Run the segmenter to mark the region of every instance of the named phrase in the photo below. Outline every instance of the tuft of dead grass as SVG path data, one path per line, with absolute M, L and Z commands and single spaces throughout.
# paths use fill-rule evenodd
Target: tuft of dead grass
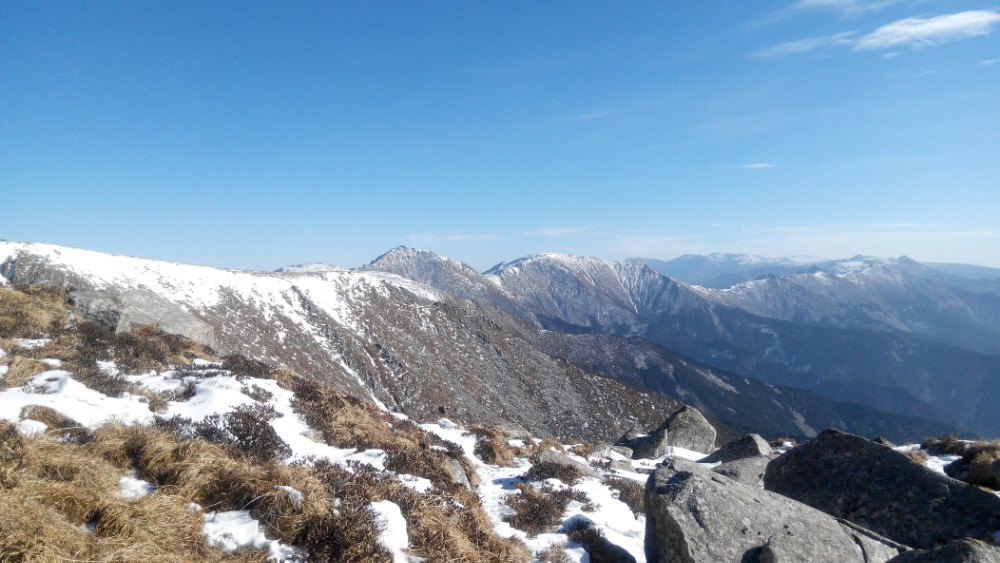
M 49 407 L 38 405 L 27 405 L 20 410 L 19 418 L 33 420 L 44 423 L 48 428 L 47 432 L 67 441 L 77 444 L 88 443 L 92 438 L 92 433 L 76 421 L 60 413 Z
M 576 482 L 583 476 L 583 472 L 579 469 L 570 465 L 544 461 L 534 463 L 525 476 L 529 481 L 541 481 L 552 478 L 557 479 L 567 484 L 572 484 Z
M 604 477 L 604 483 L 618 491 L 618 499 L 625 503 L 632 511 L 636 516 L 645 514 L 645 484 L 629 479 L 618 477 Z
M 27 384 L 31 378 L 41 373 L 51 369 L 43 363 L 37 360 L 20 356 L 15 356 L 9 365 L 7 373 L 0 380 L 0 389 L 21 387 Z
M 516 451 L 509 445 L 509 437 L 503 429 L 495 426 L 487 425 L 471 425 L 467 429 L 476 435 L 475 455 L 488 464 L 503 466 L 511 466 Z
M 924 465 L 928 461 L 929 457 L 924 450 L 915 450 L 911 451 L 905 451 L 901 453 L 913 461 L 922 465 Z
M 1000 490 L 1000 481 L 993 469 L 993 463 L 1000 459 L 1000 440 L 987 441 L 983 440 L 972 441 L 962 440 L 954 435 L 947 435 L 936 438 L 930 438 L 923 441 L 921 448 L 935 455 L 949 454 L 962 456 L 960 461 L 964 466 L 959 477 L 963 480 L 974 485 L 995 490 Z
M 523 530 L 531 537 L 541 533 L 552 531 L 560 521 L 570 501 L 575 500 L 584 504 L 593 506 L 585 493 L 567 488 L 558 490 L 548 485 L 536 488 L 524 483 L 516 484 L 519 494 L 510 495 L 506 500 L 507 505 L 514 510 L 515 514 L 506 519 L 513 527 Z
M 20 286 L 18 287 L 0 287 L 0 338 L 36 338 L 53 336 L 66 328 L 70 313 L 66 292 L 56 288 L 41 286 Z
M 570 563 L 573 561 L 563 546 L 555 544 L 553 544 L 543 550 L 536 553 L 535 556 L 539 563 Z

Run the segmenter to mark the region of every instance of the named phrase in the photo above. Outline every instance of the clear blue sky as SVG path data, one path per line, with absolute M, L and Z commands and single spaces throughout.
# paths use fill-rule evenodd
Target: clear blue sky
M 42 241 L 156 258 L 234 267 L 270 268 L 310 260 L 357 266 L 398 243 L 427 248 L 480 266 L 534 252 L 559 251 L 613 258 L 638 255 L 669 258 L 685 252 L 733 251 L 838 258 L 859 253 L 1000 266 L 1000 3 L 994 0 L 814 0 L 705 2 L 700 0 L 662 3 L 578 2 L 0 2 L 0 238 Z

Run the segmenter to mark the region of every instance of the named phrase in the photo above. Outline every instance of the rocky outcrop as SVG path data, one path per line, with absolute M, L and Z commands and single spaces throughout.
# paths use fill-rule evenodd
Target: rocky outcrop
M 989 544 L 970 538 L 965 538 L 928 550 L 915 550 L 904 553 L 891 560 L 890 563 L 1000 563 L 1000 546 Z
M 718 450 L 699 461 L 703 463 L 723 463 L 741 459 L 759 456 L 771 456 L 772 450 L 767 441 L 757 434 L 747 434 L 738 439 L 728 443 Z
M 446 457 L 445 460 L 444 468 L 448 473 L 453 483 L 462 486 L 468 490 L 472 490 L 472 485 L 461 463 L 457 459 Z
M 826 514 L 780 495 L 740 483 L 711 471 L 693 462 L 680 459 L 667 459 L 647 481 L 645 496 L 647 524 L 645 540 L 646 557 L 650 563 L 683 562 L 800 561 L 840 563 L 855 562 L 862 563 L 887 561 L 905 549 L 868 531 L 849 526 Z
M 767 466 L 771 459 L 770 457 L 762 456 L 755 456 L 746 458 L 738 459 L 723 463 L 713 468 L 712 471 L 730 478 L 739 482 L 757 487 L 761 487 L 763 483 L 763 476 Z
M 717 431 L 699 410 L 689 406 L 684 406 L 667 420 L 666 427 L 669 436 L 668 440 L 669 445 L 701 452 L 709 452 L 714 448 Z
M 833 430 L 826 430 L 813 440 L 795 448 L 768 464 L 764 479 L 766 489 L 797 500 L 837 517 L 845 519 L 912 547 L 927 549 L 962 537 L 988 537 L 1000 528 L 1000 497 L 931 470 L 900 453 L 861 437 Z
M 632 449 L 632 459 L 654 459 L 667 455 L 669 447 L 673 446 L 700 452 L 710 451 L 714 446 L 717 431 L 698 410 L 689 406 L 684 406 L 673 414 L 663 423 L 649 434 L 637 436 L 632 432 L 627 433 L 615 444 Z
M 546 450 L 538 453 L 534 460 L 536 465 L 546 464 L 564 467 L 569 469 L 570 471 L 578 473 L 585 476 L 598 477 L 600 474 L 588 465 L 574 459 L 563 453 L 551 450 Z

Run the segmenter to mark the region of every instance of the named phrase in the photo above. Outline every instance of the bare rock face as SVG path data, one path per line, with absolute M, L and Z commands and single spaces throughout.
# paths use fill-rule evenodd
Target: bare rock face
M 928 550 L 915 550 L 904 553 L 891 560 L 891 563 L 1000 563 L 1000 546 L 993 545 L 969 538 L 965 538 Z
M 849 526 L 822 512 L 777 494 L 743 484 L 708 470 L 696 463 L 680 459 L 667 459 L 647 481 L 645 497 L 647 521 L 645 547 L 647 561 L 652 563 L 681 562 L 690 563 L 712 561 L 726 562 L 759 561 L 790 562 L 797 561 L 849 563 L 885 562 L 905 549 L 868 531 Z
M 763 487 L 763 477 L 771 458 L 766 456 L 756 456 L 729 461 L 712 468 L 712 471 L 730 478 L 741 483 L 757 487 Z
M 699 410 L 689 406 L 684 406 L 670 417 L 664 425 L 669 437 L 668 441 L 669 445 L 701 452 L 711 451 L 715 444 L 716 430 L 703 415 Z
M 572 458 L 567 455 L 556 451 L 547 450 L 538 453 L 535 460 L 536 464 L 542 464 L 542 463 L 566 467 L 584 476 L 597 477 L 601 475 L 588 465 L 580 462 Z
M 772 450 L 767 441 L 757 434 L 747 434 L 742 437 L 727 444 L 715 452 L 699 461 L 703 463 L 723 463 L 746 458 L 761 456 L 771 456 Z
M 1000 528 L 1000 497 L 973 486 L 937 473 L 895 451 L 861 437 L 833 430 L 826 430 L 813 440 L 789 451 L 768 464 L 764 479 L 766 489 L 797 500 L 839 518 L 845 519 L 912 547 L 928 549 L 962 537 L 989 537 Z

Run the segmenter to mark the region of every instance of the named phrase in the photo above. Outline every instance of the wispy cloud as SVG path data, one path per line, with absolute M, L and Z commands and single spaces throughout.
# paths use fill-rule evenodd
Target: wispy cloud
M 610 115 L 610 111 L 600 111 L 596 112 L 593 112 L 581 114 L 574 117 L 575 120 L 581 121 L 585 121 L 599 119 Z
M 546 227 L 531 231 L 522 232 L 522 235 L 550 237 L 572 235 L 586 233 L 593 230 L 594 226 L 566 226 L 562 227 Z
M 774 46 L 759 50 L 751 54 L 752 57 L 761 58 L 775 58 L 798 54 L 815 51 L 826 50 L 837 47 L 854 45 L 856 35 L 854 32 L 843 32 L 837 34 L 803 39 L 779 44 Z
M 974 10 L 925 18 L 905 18 L 886 24 L 867 34 L 859 35 L 854 32 L 844 32 L 832 35 L 804 39 L 780 44 L 754 52 L 750 55 L 757 58 L 775 58 L 804 53 L 822 51 L 840 47 L 848 47 L 855 51 L 890 50 L 905 48 L 916 49 L 943 44 L 974 37 L 989 35 L 1000 22 L 1000 13 L 994 10 Z
M 757 170 L 770 169 L 778 167 L 779 165 L 774 163 L 764 162 L 757 162 L 755 163 L 751 163 L 739 165 L 737 167 L 742 169 Z
M 866 13 L 879 11 L 885 8 L 903 1 L 904 0 L 799 0 L 792 5 L 791 9 L 797 11 L 820 9 L 836 11 L 842 14 L 850 16 L 862 15 Z
M 992 33 L 993 29 L 1000 21 L 1000 13 L 993 10 L 975 10 L 952 14 L 942 15 L 929 18 L 908 18 L 896 21 L 881 27 L 867 35 L 860 37 L 854 46 L 855 50 L 891 49 L 902 47 L 918 48 L 943 44 L 967 38 L 982 36 Z
M 474 242 L 497 239 L 501 236 L 497 233 L 467 233 L 459 231 L 446 231 L 442 232 L 426 232 L 409 234 L 407 237 L 411 241 L 424 243 L 440 241 L 461 242 Z
M 980 66 L 987 66 L 995 64 L 999 62 L 1000 62 L 1000 59 L 987 59 L 982 61 L 981 61 L 977 64 Z

